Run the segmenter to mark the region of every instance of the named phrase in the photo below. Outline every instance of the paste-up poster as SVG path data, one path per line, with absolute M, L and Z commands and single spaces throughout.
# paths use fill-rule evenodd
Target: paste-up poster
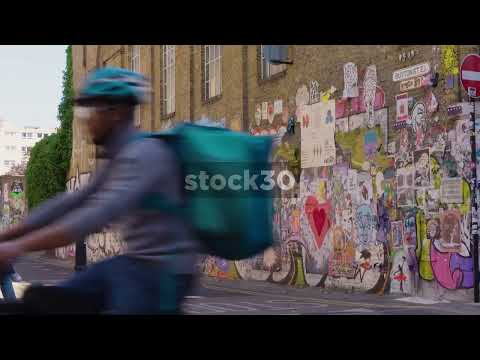
M 393 221 L 395 222 L 391 222 L 391 228 L 392 244 L 394 248 L 399 248 L 403 246 L 403 238 L 404 226 L 403 221 Z
M 451 252 L 459 252 L 461 249 L 461 239 L 460 235 L 461 225 L 461 217 L 460 213 L 457 209 L 453 209 L 440 213 L 441 239 L 438 245 L 440 251 Z
M 268 118 L 268 102 L 263 102 L 262 105 L 261 112 L 262 116 L 262 120 L 267 120 Z
M 349 127 L 348 123 L 349 121 L 348 117 L 343 117 L 345 118 L 337 119 L 335 121 L 335 130 L 337 133 L 340 132 L 347 132 L 349 131 Z
M 397 207 L 411 207 L 415 206 L 415 194 L 413 185 L 414 169 L 412 165 L 405 166 L 407 167 L 400 168 L 396 170 L 397 196 Z
M 415 190 L 416 205 L 418 209 L 425 209 L 426 207 L 426 189 L 424 188 L 419 188 Z
M 462 178 L 458 177 L 456 178 L 443 178 L 441 185 L 441 198 L 443 203 L 452 204 L 459 204 L 463 203 Z
M 279 100 L 274 101 L 274 115 L 282 114 L 283 112 L 283 102 L 281 99 Z
M 400 128 L 406 126 L 408 118 L 408 96 L 407 92 L 402 94 L 396 95 L 395 100 L 396 98 L 396 121 L 395 126 L 396 128 Z
M 301 167 L 306 168 L 327 166 L 331 166 L 335 164 L 335 160 L 336 152 L 334 136 L 335 132 L 335 101 L 331 100 L 326 103 L 320 102 L 311 105 L 305 106 L 305 113 L 309 119 L 309 127 L 302 127 L 301 136 Z
M 357 67 L 354 63 L 351 62 L 344 64 L 344 85 L 343 98 L 354 98 L 359 96 L 358 85 L 358 76 Z
M 415 172 L 415 186 L 422 187 L 426 187 L 430 185 L 430 166 L 429 149 L 424 149 L 420 150 L 414 152 Z
M 426 192 L 426 209 L 428 213 L 436 213 L 439 211 L 440 203 L 440 191 L 435 189 L 427 189 Z
M 396 144 L 393 140 L 393 142 L 388 143 L 387 149 L 387 153 L 392 155 L 395 154 L 396 150 Z
M 360 173 L 359 173 L 357 177 L 358 183 L 358 203 L 363 203 L 368 205 L 372 202 L 373 198 L 373 188 L 372 179 L 371 175 L 367 173 L 362 172 Z
M 377 84 L 377 73 L 375 65 L 371 65 L 367 67 L 365 74 L 363 85 L 364 90 L 363 95 L 363 101 L 366 111 L 366 124 L 368 128 L 372 128 L 374 125 L 374 104 L 376 92 Z
M 309 103 L 312 104 L 316 103 L 320 101 L 320 96 L 319 83 L 316 81 L 314 80 L 310 82 L 310 88 Z
M 348 168 L 347 190 L 349 194 L 351 194 L 353 204 L 358 202 L 357 196 L 358 190 L 358 175 L 357 170 Z

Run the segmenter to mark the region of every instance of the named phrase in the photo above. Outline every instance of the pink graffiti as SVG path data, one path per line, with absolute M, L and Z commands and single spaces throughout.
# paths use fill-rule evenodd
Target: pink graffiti
M 330 228 L 332 223 L 330 217 L 331 210 L 331 206 L 330 201 L 320 205 L 315 197 L 310 195 L 307 199 L 305 205 L 305 211 L 307 215 L 309 222 L 311 228 L 315 236 L 315 244 L 318 250 L 322 247 L 325 236 L 327 232 Z
M 365 106 L 363 102 L 363 87 L 359 86 L 359 96 L 354 98 L 350 99 L 351 103 L 350 110 L 349 112 L 347 104 L 349 99 L 342 99 L 336 101 L 336 117 L 337 119 L 349 116 L 350 115 L 362 113 L 366 112 Z M 377 86 L 375 95 L 374 104 L 374 110 L 379 110 L 385 106 L 385 93 L 383 89 Z
M 472 257 L 466 257 L 462 256 L 457 253 L 442 253 L 431 243 L 430 255 L 432 268 L 435 277 L 440 285 L 448 289 L 470 288 L 473 287 L 473 261 Z

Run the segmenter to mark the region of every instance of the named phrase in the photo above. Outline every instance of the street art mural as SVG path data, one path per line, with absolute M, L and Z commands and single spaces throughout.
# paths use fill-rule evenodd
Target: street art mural
M 385 94 L 383 79 L 392 77 L 374 63 L 362 67 L 347 59 L 343 67 L 343 91 L 336 95 L 333 86 L 324 84 L 318 79 L 309 79 L 299 86 L 291 98 L 283 98 L 281 110 L 277 98 L 267 99 L 254 105 L 250 131 L 254 135 L 271 135 L 275 137 L 274 158 L 295 173 L 298 184 L 291 197 L 275 199 L 273 229 L 277 240 L 274 246 L 258 256 L 243 261 L 229 262 L 208 257 L 203 263 L 204 272 L 213 276 L 275 282 L 288 285 L 353 289 L 380 294 L 387 292 L 398 294 L 430 294 L 444 296 L 461 289 L 471 289 L 473 285 L 473 265 L 470 234 L 471 215 L 470 206 L 471 146 L 469 112 L 447 112 L 451 95 L 442 88 L 435 88 L 427 81 L 414 91 L 404 92 L 397 86 L 392 94 Z M 447 82 L 459 75 L 454 45 L 435 46 L 432 68 L 447 76 Z M 326 146 L 335 152 L 325 160 L 320 153 Z M 331 127 L 319 137 L 314 131 L 319 125 Z
M 0 177 L 1 206 L 0 209 L 0 228 L 5 229 L 12 225 L 21 221 L 26 216 L 26 201 L 24 187 L 24 180 L 20 177 L 7 176 Z

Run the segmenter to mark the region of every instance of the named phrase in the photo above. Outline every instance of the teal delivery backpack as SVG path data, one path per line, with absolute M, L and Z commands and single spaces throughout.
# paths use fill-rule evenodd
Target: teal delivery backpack
M 270 156 L 273 138 L 266 136 L 254 136 L 217 127 L 196 125 L 185 123 L 169 130 L 156 133 L 141 133 L 137 138 L 158 138 L 164 140 L 174 151 L 180 159 L 185 180 L 184 189 L 186 196 L 186 205 L 172 204 L 158 194 L 152 194 L 145 200 L 144 207 L 163 210 L 173 213 L 177 211 L 189 222 L 202 245 L 204 253 L 230 260 L 238 260 L 251 257 L 263 251 L 272 245 L 273 192 L 261 190 L 265 187 L 265 178 L 262 174 L 271 170 Z M 201 175 L 209 177 L 202 184 Z M 251 175 L 257 175 L 252 181 Z

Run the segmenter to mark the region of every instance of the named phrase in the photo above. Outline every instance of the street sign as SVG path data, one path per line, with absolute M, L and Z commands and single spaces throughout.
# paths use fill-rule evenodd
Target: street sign
M 462 85 L 467 93 L 472 98 L 476 98 L 480 97 L 480 55 L 474 54 L 468 54 L 463 60 L 460 71 L 461 81 Z
M 416 65 L 410 67 L 401 69 L 393 72 L 393 81 L 396 82 L 406 80 L 411 78 L 420 76 L 425 75 L 430 72 L 430 64 L 428 63 L 424 63 Z

